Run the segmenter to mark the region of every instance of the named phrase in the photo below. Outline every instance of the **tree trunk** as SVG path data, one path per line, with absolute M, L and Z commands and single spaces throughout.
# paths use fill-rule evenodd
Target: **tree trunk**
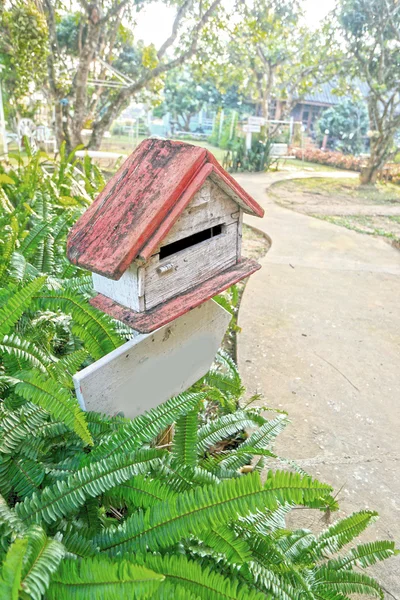
M 372 166 L 366 166 L 368 167 L 363 167 L 360 174 L 360 181 L 361 185 L 375 184 L 376 182 L 379 171 L 379 168 Z

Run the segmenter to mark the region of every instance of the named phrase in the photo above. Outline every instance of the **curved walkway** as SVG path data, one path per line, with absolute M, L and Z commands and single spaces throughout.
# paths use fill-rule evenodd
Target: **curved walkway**
M 248 216 L 244 221 L 264 232 L 272 239 L 271 249 L 261 261 L 263 268 L 250 278 L 241 305 L 240 315 L 239 360 L 241 372 L 249 394 L 262 393 L 262 404 L 287 410 L 292 423 L 277 441 L 276 450 L 284 456 L 294 459 L 311 474 L 332 484 L 338 492 L 342 515 L 365 508 L 377 509 L 382 517 L 362 539 L 394 539 L 400 544 L 400 253 L 382 240 L 365 236 L 338 226 L 282 208 L 269 199 L 266 188 L 279 179 L 299 178 L 300 173 L 276 174 L 239 174 L 236 179 L 266 209 L 264 220 Z M 391 596 L 400 599 L 400 556 L 371 569 Z M 319 516 L 310 511 L 296 511 L 302 514 L 302 525 L 310 528 L 321 525 Z M 319 172 L 300 176 L 338 176 L 333 172 Z

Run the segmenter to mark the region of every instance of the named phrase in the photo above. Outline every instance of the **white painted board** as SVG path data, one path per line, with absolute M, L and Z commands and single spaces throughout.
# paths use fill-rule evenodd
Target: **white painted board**
M 250 133 L 254 132 L 255 133 L 259 133 L 261 130 L 260 125 L 254 125 L 246 124 L 242 126 L 242 129 L 244 133 Z
M 256 125 L 260 126 L 265 124 L 265 118 L 261 117 L 249 116 L 248 119 L 248 125 Z
M 213 300 L 210 300 L 150 334 L 141 334 L 73 376 L 76 393 L 80 404 L 84 410 L 95 411 L 111 415 L 121 412 L 127 417 L 132 418 L 182 392 L 207 373 L 214 359 L 230 321 L 231 315 Z

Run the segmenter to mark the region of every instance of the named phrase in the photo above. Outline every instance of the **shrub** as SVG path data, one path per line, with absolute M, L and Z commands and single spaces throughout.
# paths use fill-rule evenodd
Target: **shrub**
M 290 151 L 295 158 L 302 160 L 303 158 L 307 161 L 330 166 L 342 169 L 361 172 L 362 168 L 366 165 L 366 159 L 361 157 L 357 157 L 339 152 L 335 151 L 324 151 L 320 149 L 310 148 L 304 148 L 292 147 Z M 396 183 L 400 183 L 400 165 L 395 163 L 388 163 L 380 172 L 379 178 Z

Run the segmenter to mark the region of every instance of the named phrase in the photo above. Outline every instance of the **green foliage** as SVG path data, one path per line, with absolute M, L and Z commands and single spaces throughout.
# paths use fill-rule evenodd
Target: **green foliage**
M 29 91 L 29 83 L 42 84 L 46 75 L 46 60 L 48 51 L 47 42 L 47 27 L 45 18 L 42 12 L 38 9 L 33 1 L 19 1 L 13 4 L 11 10 L 2 15 L 8 34 L 11 51 L 11 63 L 15 71 L 15 86 L 14 93 L 19 97 L 26 95 Z
M 270 414 L 264 407 L 242 406 L 243 384 L 233 360 L 221 351 L 209 373 L 191 389 L 132 420 L 81 411 L 74 396 L 71 374 L 123 343 L 122 328 L 87 304 L 91 289 L 87 273 L 65 263 L 65 233 L 95 192 L 97 173 L 64 154 L 50 174 L 36 154 L 29 157 L 25 166 L 9 168 L 3 181 L 3 210 L 0 216 L 7 235 L 0 246 L 2 285 L 0 289 L 0 509 L 0 597 L 18 600 L 113 600 L 127 598 L 163 600 L 282 599 L 343 600 L 353 593 L 381 594 L 378 584 L 361 570 L 395 554 L 394 544 L 383 541 L 350 546 L 352 540 L 376 519 L 376 513 L 362 510 L 318 533 L 288 529 L 284 517 L 298 506 L 330 513 L 338 507 L 329 486 L 313 479 L 287 460 L 278 458 L 273 449 L 274 440 L 289 422 L 284 413 Z M 166 428 L 176 428 L 172 444 L 158 442 Z M 82 183 L 77 188 L 72 175 L 77 166 Z M 276 460 L 284 464 L 284 470 L 270 470 Z M 269 471 L 261 478 L 265 465 Z
M 324 111 L 318 122 L 319 136 L 321 141 L 327 130 L 329 132 L 328 143 L 330 148 L 341 151 L 347 154 L 351 154 L 356 155 L 365 150 L 365 137 L 369 126 L 367 109 L 365 103 L 360 101 L 356 102 L 348 98 L 341 101 L 339 104 Z

